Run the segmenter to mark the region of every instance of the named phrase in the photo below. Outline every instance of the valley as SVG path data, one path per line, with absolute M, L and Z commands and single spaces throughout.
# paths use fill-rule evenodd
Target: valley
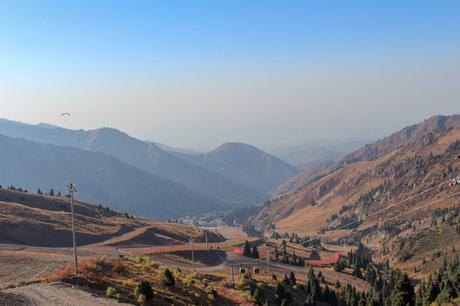
M 55 189 L 38 188 L 37 193 L 27 190 L 34 180 L 26 179 L 22 188 L 9 183 L 0 187 L 0 300 L 9 300 L 12 305 L 62 305 L 79 305 L 78 301 L 88 301 L 89 305 L 135 304 L 216 305 L 355 305 L 369 301 L 379 306 L 399 299 L 398 294 L 412 294 L 411 300 L 420 300 L 430 277 L 435 274 L 442 278 L 455 277 L 460 260 L 460 184 L 457 178 L 460 167 L 460 116 L 435 116 L 327 163 L 300 171 L 280 164 L 278 159 L 249 145 L 229 143 L 207 154 L 174 152 L 169 153 L 185 162 L 239 183 L 261 194 L 273 193 L 273 199 L 261 198 L 257 204 L 220 202 L 216 207 L 210 194 L 194 199 L 202 205 L 197 211 L 195 205 L 178 203 L 178 183 L 100 153 L 0 136 L 9 148 L 30 148 L 35 156 L 2 153 L 5 157 L 1 179 L 16 182 L 11 175 L 30 169 L 44 172 L 56 160 L 74 162 L 76 155 L 95 160 L 90 173 L 69 169 L 62 172 L 79 173 L 84 183 L 87 175 L 99 178 L 79 186 L 84 199 L 89 184 L 110 188 L 115 176 L 130 177 L 131 185 L 115 185 L 120 191 L 133 188 L 126 206 L 94 204 L 77 198 L 75 202 L 75 221 L 78 246 L 79 274 L 74 276 L 71 232 L 70 199 L 57 188 L 66 178 L 57 176 Z M 155 200 L 143 196 L 142 187 L 150 188 L 155 184 L 168 200 Z M 15 159 L 40 160 L 12 172 L 6 163 Z M 440 295 L 444 287 L 439 279 L 439 293 L 430 301 L 452 301 L 456 294 Z M 198 195 L 193 187 L 182 186 L 186 200 Z M 107 189 L 105 193 L 122 200 L 118 194 Z M 162 184 L 170 184 L 170 196 L 165 191 Z M 54 159 L 45 158 L 52 148 Z M 126 174 L 113 171 L 125 168 Z M 111 160 L 107 167 L 103 166 L 107 159 Z M 147 206 L 138 206 L 144 199 Z M 416 288 L 417 294 L 408 292 Z

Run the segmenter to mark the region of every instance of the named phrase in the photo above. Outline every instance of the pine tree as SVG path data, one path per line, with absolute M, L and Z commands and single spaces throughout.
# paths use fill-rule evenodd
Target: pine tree
M 242 255 L 246 257 L 252 257 L 252 254 L 249 242 L 246 239 L 243 250 L 243 254 Z
M 296 278 L 294 272 L 291 271 L 289 277 L 289 282 L 291 286 L 297 285 L 296 284 Z
M 257 259 L 259 258 L 259 254 L 258 249 L 256 245 L 255 244 L 251 253 L 251 257 L 253 258 L 257 258 Z
M 405 273 L 399 280 L 391 294 L 391 305 L 394 306 L 405 306 L 409 305 L 411 306 L 415 304 L 414 294 L 414 290 L 407 275 Z
M 337 279 L 335 284 L 335 288 L 338 289 L 342 286 L 341 285 L 338 279 Z
M 285 290 L 284 286 L 280 283 L 278 283 L 275 290 L 275 295 L 276 303 L 280 305 L 285 296 Z
M 353 272 L 353 275 L 359 278 L 362 278 L 361 267 L 360 261 L 358 261 L 360 260 L 356 261 Z
M 161 284 L 164 286 L 174 287 L 175 283 L 175 279 L 173 275 L 170 270 L 166 268 L 161 278 Z

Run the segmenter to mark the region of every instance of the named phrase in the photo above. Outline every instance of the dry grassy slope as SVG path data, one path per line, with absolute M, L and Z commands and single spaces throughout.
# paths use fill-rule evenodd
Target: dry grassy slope
M 420 123 L 405 128 L 371 144 L 369 144 L 346 155 L 338 161 L 323 164 L 305 169 L 301 174 L 284 182 L 274 190 L 273 195 L 275 198 L 285 194 L 290 193 L 306 186 L 311 182 L 321 176 L 334 170 L 355 162 L 374 160 L 399 148 L 423 137 L 429 133 L 439 133 L 451 128 L 460 129 L 460 115 L 453 115 L 449 116 L 433 116 Z
M 428 118 L 420 123 L 407 127 L 381 140 L 357 150 L 352 153 L 347 155 L 339 161 L 339 165 L 347 164 L 358 161 L 371 160 L 375 159 L 385 154 L 392 152 L 398 148 L 418 139 L 430 133 L 438 133 L 451 128 L 460 129 L 460 115 L 443 116 L 439 115 Z
M 64 197 L 53 197 L 0 189 L 0 243 L 22 244 L 27 245 L 55 247 L 71 246 L 71 231 L 70 206 L 69 199 Z M 203 231 L 186 225 L 172 223 L 156 222 L 139 218 L 127 218 L 124 214 L 105 208 L 81 202 L 75 201 L 77 238 L 80 245 L 98 243 L 109 245 L 113 244 L 126 246 L 153 245 L 162 245 L 175 244 L 186 240 L 190 237 L 195 237 L 197 241 L 205 240 Z M 222 241 L 222 237 L 218 235 L 210 234 L 209 241 Z
M 455 169 L 460 169 L 460 160 L 454 158 L 460 153 L 460 149 L 446 151 L 450 145 L 460 138 L 460 129 L 454 129 L 436 134 L 430 133 L 371 161 L 355 162 L 337 170 L 312 183 L 292 194 L 264 206 L 253 222 L 257 224 L 266 225 L 270 222 L 274 222 L 281 233 L 285 231 L 309 234 L 315 234 L 323 227 L 327 225 L 327 220 L 333 213 L 337 214 L 344 205 L 357 203 L 359 199 L 377 187 L 382 186 L 383 191 L 373 195 L 375 197 L 369 205 L 359 205 L 352 210 L 359 216 L 380 209 L 448 179 L 448 167 Z M 435 195 L 431 193 L 417 199 L 417 203 L 408 203 L 397 208 L 388 210 L 378 217 L 389 217 L 398 212 L 412 206 L 407 205 L 421 205 L 433 199 Z M 451 200 L 438 205 L 454 204 L 456 200 Z M 448 190 L 442 190 L 437 196 L 441 196 Z M 379 222 L 375 217 L 371 222 Z

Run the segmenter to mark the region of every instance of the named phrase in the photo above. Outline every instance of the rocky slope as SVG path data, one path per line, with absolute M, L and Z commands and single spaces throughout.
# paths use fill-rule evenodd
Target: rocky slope
M 265 205 L 253 221 L 254 224 L 266 226 L 273 222 L 280 231 L 316 234 L 322 230 L 334 228 L 406 198 L 444 181 L 450 176 L 456 175 L 460 166 L 460 160 L 454 158 L 460 153 L 457 140 L 460 139 L 459 116 L 444 117 L 440 116 L 431 118 L 418 125 L 403 130 L 383 140 L 352 153 L 348 158 L 344 159 L 344 165 L 291 194 Z M 382 220 L 415 205 L 421 205 L 449 191 L 443 189 L 432 193 L 425 194 L 414 203 L 409 202 L 389 210 L 379 216 Z M 452 205 L 455 199 L 450 199 L 438 205 Z M 375 218 L 366 222 L 379 222 Z M 430 207 L 422 211 L 428 211 L 435 208 Z

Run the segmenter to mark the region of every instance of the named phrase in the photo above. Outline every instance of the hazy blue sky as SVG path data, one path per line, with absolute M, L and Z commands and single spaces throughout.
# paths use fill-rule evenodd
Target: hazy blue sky
M 69 112 L 73 115 L 67 125 L 71 128 L 117 127 L 139 138 L 153 140 L 176 146 L 208 149 L 226 141 L 241 141 L 264 147 L 300 143 L 319 138 L 372 138 L 381 136 L 435 114 L 460 113 L 460 1 L 223 1 L 106 1 L 100 0 L 78 1 L 0 0 L 0 117 L 29 122 L 45 122 L 64 125 L 58 113 Z

